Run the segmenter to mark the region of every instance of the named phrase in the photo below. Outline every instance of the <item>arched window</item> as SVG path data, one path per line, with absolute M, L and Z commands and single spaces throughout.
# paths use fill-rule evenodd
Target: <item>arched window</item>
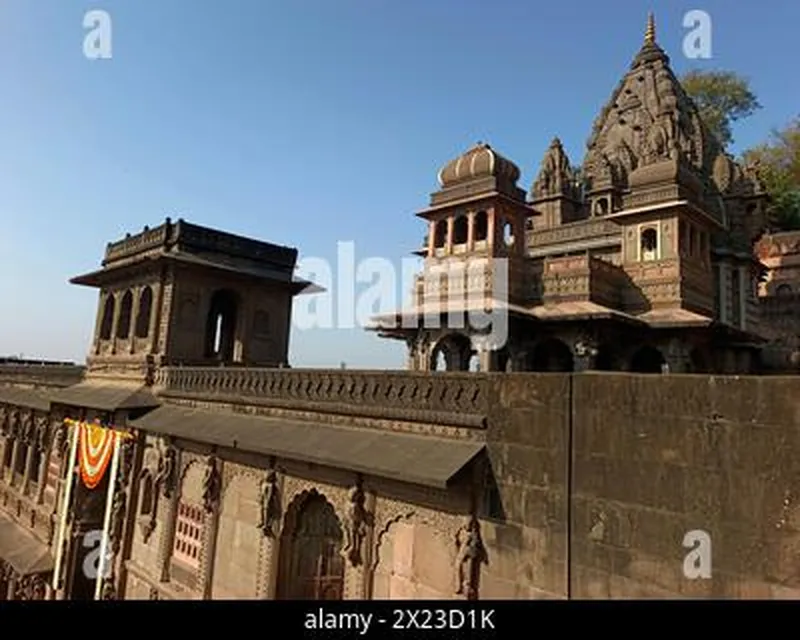
M 151 287 L 147 286 L 140 292 L 139 305 L 135 326 L 135 337 L 140 338 L 145 338 L 149 335 L 150 323 L 152 308 L 153 295 Z
M 100 340 L 110 340 L 112 336 L 114 314 L 115 308 L 115 296 L 112 294 L 108 294 L 105 301 L 100 330 Z
M 637 351 L 632 357 L 630 362 L 630 371 L 636 373 L 663 373 L 665 369 L 666 361 L 660 351 L 654 347 L 644 346 Z
M 314 492 L 304 498 L 300 504 L 293 507 L 287 515 L 287 522 L 281 542 L 281 554 L 277 596 L 281 599 L 316 600 L 339 600 L 343 598 L 344 560 L 342 555 L 343 533 L 339 520 L 331 504 L 322 496 Z
M 130 291 L 126 291 L 122 299 L 117 331 L 117 337 L 121 339 L 129 338 L 130 334 L 133 300 L 133 296 Z
M 462 215 L 455 218 L 453 229 L 453 245 L 461 245 L 466 243 L 468 238 L 468 221 L 466 216 Z
M 206 356 L 224 362 L 233 361 L 238 306 L 236 294 L 231 291 L 227 290 L 219 290 L 212 297 L 207 318 L 206 335 Z
M 509 222 L 504 222 L 503 227 L 503 241 L 506 246 L 511 246 L 514 242 L 513 225 Z
M 652 228 L 648 228 L 641 232 L 641 259 L 645 261 L 653 260 L 657 259 L 658 253 L 658 238 L 657 231 Z
M 447 231 L 447 220 L 441 220 L 436 222 L 434 228 L 434 248 L 442 248 L 446 245 Z
M 474 221 L 474 237 L 475 241 L 485 241 L 488 237 L 488 215 L 486 211 L 480 211 L 475 214 Z

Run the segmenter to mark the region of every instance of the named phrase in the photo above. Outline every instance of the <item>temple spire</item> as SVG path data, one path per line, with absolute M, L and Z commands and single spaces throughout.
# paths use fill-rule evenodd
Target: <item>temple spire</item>
M 655 21 L 654 16 L 652 12 L 648 13 L 647 23 L 644 40 L 644 45 L 655 45 L 656 40 Z

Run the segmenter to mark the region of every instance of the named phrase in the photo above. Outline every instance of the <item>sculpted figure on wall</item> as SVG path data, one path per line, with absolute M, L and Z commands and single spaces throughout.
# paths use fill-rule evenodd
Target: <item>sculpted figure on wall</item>
M 355 566 L 363 562 L 362 551 L 363 543 L 368 531 L 368 520 L 369 516 L 365 507 L 366 498 L 360 480 L 351 492 L 347 516 L 344 523 L 345 533 L 345 545 L 343 549 L 346 558 Z
M 204 475 L 202 489 L 203 505 L 207 511 L 212 511 L 216 505 L 219 498 L 221 486 L 221 477 L 218 459 L 213 455 L 208 458 Z
M 170 444 L 166 444 L 159 457 L 157 465 L 156 481 L 157 489 L 161 491 L 163 496 L 169 499 L 174 488 L 176 464 L 176 451 Z
M 281 508 L 278 484 L 278 476 L 276 470 L 271 470 L 268 474 L 263 483 L 262 492 L 262 503 L 260 528 L 267 537 L 275 537 L 275 523 L 279 520 L 281 513 Z
M 455 567 L 455 594 L 465 595 L 469 599 L 475 599 L 477 595 L 477 573 L 481 564 L 489 561 L 481 538 L 479 521 L 475 517 L 471 517 L 467 525 L 459 530 L 456 536 L 457 553 Z

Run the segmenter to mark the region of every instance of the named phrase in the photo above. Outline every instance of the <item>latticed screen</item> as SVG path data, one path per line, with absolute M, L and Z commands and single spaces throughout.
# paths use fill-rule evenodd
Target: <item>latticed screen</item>
M 173 555 L 174 559 L 193 568 L 198 568 L 204 527 L 204 512 L 202 507 L 183 503 L 179 503 L 176 523 L 175 540 Z

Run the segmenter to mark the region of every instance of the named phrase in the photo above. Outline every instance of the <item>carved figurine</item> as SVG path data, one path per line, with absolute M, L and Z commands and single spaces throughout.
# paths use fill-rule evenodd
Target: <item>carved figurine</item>
M 207 511 L 212 511 L 218 500 L 220 489 L 220 478 L 217 458 L 211 455 L 208 459 L 203 480 L 203 502 L 204 506 Z
M 167 446 L 159 458 L 156 479 L 156 485 L 161 491 L 163 496 L 168 499 L 170 497 L 173 486 L 175 470 L 176 466 L 175 461 L 175 449 L 171 446 Z
M 345 545 L 343 551 L 347 559 L 355 566 L 362 562 L 362 545 L 367 533 L 368 521 L 368 516 L 365 506 L 365 495 L 359 482 L 353 490 L 350 497 L 350 503 L 345 523 Z
M 112 504 L 111 521 L 111 549 L 114 554 L 118 553 L 122 541 L 123 527 L 125 520 L 125 511 L 127 500 L 126 494 L 124 490 L 117 490 L 114 495 Z
M 478 565 L 486 561 L 486 554 L 480 534 L 478 519 L 472 517 L 468 524 L 458 532 L 457 538 L 456 577 L 455 575 L 456 586 L 455 593 L 466 595 L 470 600 L 476 596 L 474 575 Z
M 278 494 L 278 480 L 276 471 L 272 470 L 265 479 L 263 487 L 262 500 L 262 509 L 260 527 L 266 536 L 274 537 L 274 523 L 280 515 L 280 502 Z

